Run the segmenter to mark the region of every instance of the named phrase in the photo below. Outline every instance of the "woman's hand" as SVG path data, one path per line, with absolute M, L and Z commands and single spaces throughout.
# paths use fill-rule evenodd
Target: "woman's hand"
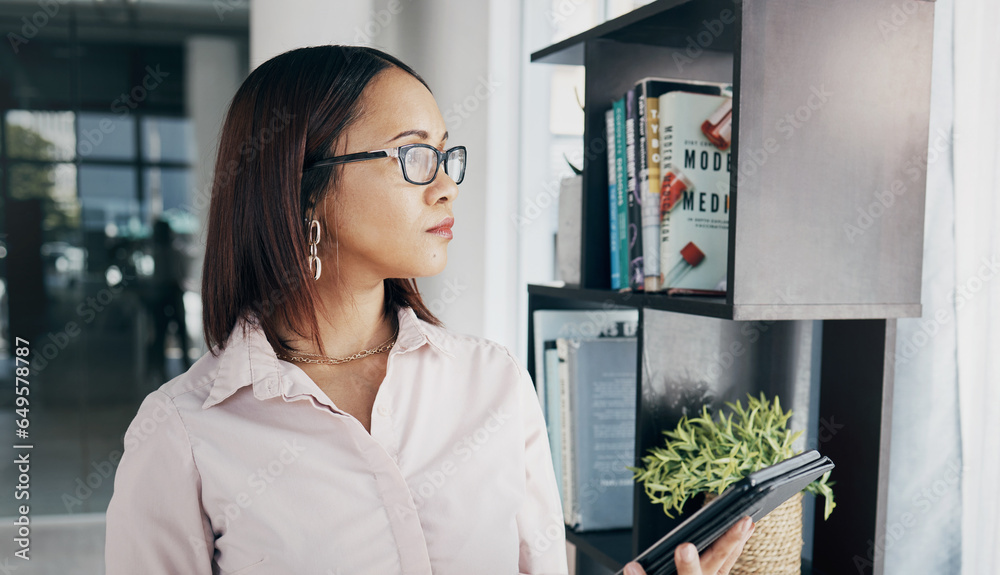
M 750 517 L 746 517 L 735 525 L 704 552 L 700 558 L 694 545 L 690 543 L 681 544 L 675 550 L 675 560 L 678 575 L 728 575 L 731 569 L 742 552 L 744 544 L 753 532 L 755 527 Z M 639 564 L 633 561 L 625 566 L 625 575 L 647 575 Z

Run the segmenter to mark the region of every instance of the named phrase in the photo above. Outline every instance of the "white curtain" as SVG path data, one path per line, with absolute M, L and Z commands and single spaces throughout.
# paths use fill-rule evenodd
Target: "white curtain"
M 886 557 L 884 573 L 894 575 L 926 573 L 957 575 L 961 568 L 962 536 L 962 498 L 961 483 L 962 451 L 956 357 L 957 323 L 954 299 L 956 262 L 954 178 L 953 174 L 954 66 L 952 0 L 938 0 L 935 6 L 935 20 L 930 125 L 928 145 L 922 295 L 923 317 L 898 320 L 890 456 L 890 484 L 886 531 L 881 545 Z
M 963 464 L 962 487 L 962 574 L 1000 574 L 1000 499 L 996 493 L 1000 483 L 1000 4 L 995 0 L 960 0 L 955 3 L 955 91 L 955 213 L 957 352 Z
M 889 508 L 884 541 L 887 574 L 936 573 L 975 575 L 1000 573 L 1000 412 L 1000 4 L 995 0 L 937 0 L 936 9 L 931 121 L 927 165 L 927 188 L 922 303 L 922 318 L 899 320 L 893 409 Z

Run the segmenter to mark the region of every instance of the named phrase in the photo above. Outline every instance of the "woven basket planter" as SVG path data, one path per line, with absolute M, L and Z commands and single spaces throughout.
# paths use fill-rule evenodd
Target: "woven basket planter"
M 745 544 L 741 555 L 730 572 L 730 575 L 801 575 L 801 554 L 803 545 L 802 530 L 802 493 L 800 492 L 783 503 L 766 516 L 757 522 L 754 533 Z M 716 494 L 706 494 L 705 504 L 715 498 Z

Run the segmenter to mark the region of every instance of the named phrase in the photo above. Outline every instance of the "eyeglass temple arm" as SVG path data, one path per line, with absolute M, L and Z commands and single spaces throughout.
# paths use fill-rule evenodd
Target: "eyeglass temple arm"
M 320 167 L 349 163 L 384 157 L 389 157 L 398 158 L 398 148 L 391 148 L 389 149 L 378 150 L 367 152 L 363 152 L 318 160 L 311 165 L 304 169 L 305 171 Z

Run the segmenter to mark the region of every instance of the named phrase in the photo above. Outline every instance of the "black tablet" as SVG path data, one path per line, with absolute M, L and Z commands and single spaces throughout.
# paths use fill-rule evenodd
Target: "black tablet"
M 674 552 L 678 545 L 688 542 L 693 543 L 700 553 L 725 533 L 743 517 L 748 515 L 756 522 L 835 466 L 832 461 L 814 450 L 810 450 L 768 467 L 752 473 L 729 487 L 718 497 L 700 509 L 633 560 L 642 566 L 648 575 L 669 575 L 675 573 Z

